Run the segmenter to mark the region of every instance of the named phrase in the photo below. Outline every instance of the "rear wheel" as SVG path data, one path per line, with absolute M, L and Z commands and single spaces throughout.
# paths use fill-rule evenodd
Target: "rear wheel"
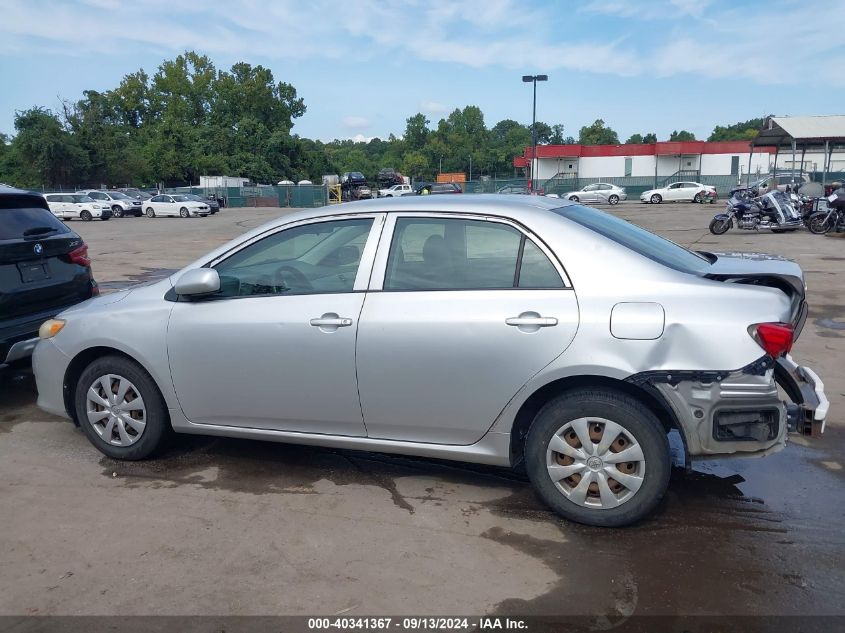
M 112 458 L 126 460 L 140 460 L 151 455 L 162 446 L 171 429 L 166 406 L 162 396 L 151 376 L 134 361 L 122 356 L 104 356 L 93 361 L 81 374 L 74 391 L 74 406 L 79 424 L 91 442 L 102 452 Z
M 183 207 L 180 210 L 180 216 L 183 218 L 187 218 L 189 217 L 189 213 L 187 208 Z
M 651 204 L 660 204 L 662 201 L 662 196 L 658 194 L 653 194 L 650 199 Z
M 570 195 L 569 200 L 575 202 L 579 202 L 579 197 L 577 196 L 571 196 Z
M 113 205 L 112 208 L 113 217 L 118 218 L 124 217 L 123 216 L 123 208 L 118 205 Z
M 90 221 L 92 220 L 92 216 L 90 212 L 86 210 L 82 210 L 80 214 L 80 218 L 84 221 Z
M 710 223 L 709 228 L 710 232 L 715 235 L 721 235 L 727 232 L 732 225 L 732 221 L 728 218 L 714 218 Z
M 526 470 L 536 490 L 547 504 L 563 517 L 581 523 L 598 526 L 615 527 L 631 524 L 643 518 L 657 506 L 668 485 L 670 470 L 670 456 L 667 436 L 661 424 L 647 408 L 630 396 L 605 389 L 578 389 L 561 395 L 548 403 L 537 415 L 529 431 L 525 446 Z
M 609 195 L 608 201 L 610 205 L 615 205 L 619 203 L 619 199 L 618 195 L 614 194 L 610 196 Z
M 697 193 L 699 194 L 696 194 L 693 200 L 693 202 L 698 203 L 702 203 L 703 201 L 703 197 L 701 193 Z
M 155 212 L 153 208 L 149 206 L 146 210 L 146 216 L 149 218 L 154 218 L 155 216 Z
M 830 231 L 832 227 L 832 223 L 831 219 L 835 216 L 833 214 L 826 211 L 820 211 L 811 215 L 807 223 L 808 229 L 815 234 L 824 234 Z

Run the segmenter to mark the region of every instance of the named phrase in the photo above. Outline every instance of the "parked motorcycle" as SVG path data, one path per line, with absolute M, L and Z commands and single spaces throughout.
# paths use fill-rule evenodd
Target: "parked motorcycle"
M 759 197 L 755 197 L 754 189 L 739 188 L 732 191 L 724 213 L 717 214 L 710 223 L 709 230 L 716 235 L 724 234 L 735 224 L 737 228 L 745 230 L 753 230 L 768 229 L 775 233 L 780 233 L 797 230 L 803 225 L 801 216 L 786 193 L 775 190 L 770 191 Z
M 818 199 L 817 204 L 818 210 L 811 215 L 807 223 L 808 229 L 815 234 L 824 234 L 831 231 L 838 232 L 845 232 L 845 188 L 841 187 L 831 193 L 830 197 Z

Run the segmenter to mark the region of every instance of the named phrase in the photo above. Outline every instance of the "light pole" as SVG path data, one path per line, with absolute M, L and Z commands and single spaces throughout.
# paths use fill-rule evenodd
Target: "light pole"
M 469 160 L 469 181 L 472 181 L 472 156 L 470 153 Z
M 524 75 L 521 80 L 526 83 L 533 83 L 533 103 L 532 126 L 532 148 L 530 168 L 529 190 L 533 190 L 533 182 L 535 178 L 535 165 L 537 164 L 536 153 L 536 83 L 539 81 L 548 81 L 548 75 Z

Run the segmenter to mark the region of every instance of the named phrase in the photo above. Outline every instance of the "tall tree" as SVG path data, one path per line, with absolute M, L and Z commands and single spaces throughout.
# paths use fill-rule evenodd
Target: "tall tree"
M 420 150 L 425 144 L 430 132 L 429 126 L 430 121 L 421 113 L 417 113 L 406 120 L 406 126 L 404 135 L 404 139 L 407 147 L 411 150 Z
M 754 138 L 762 127 L 767 117 L 756 118 L 726 126 L 716 126 L 707 141 L 721 141 L 750 140 Z
M 695 141 L 695 135 L 689 131 L 683 130 L 678 131 L 674 131 L 670 134 L 669 141 Z
M 589 126 L 585 126 L 580 129 L 579 136 L 579 143 L 584 145 L 619 144 L 619 139 L 617 133 L 609 127 L 605 126 L 605 122 L 601 119 L 597 119 L 594 123 Z
M 75 137 L 64 129 L 58 117 L 50 110 L 36 107 L 25 111 L 16 112 L 14 123 L 17 134 L 10 149 L 13 167 L 10 175 L 14 185 L 27 187 L 73 187 L 85 182 L 89 165 L 87 156 Z

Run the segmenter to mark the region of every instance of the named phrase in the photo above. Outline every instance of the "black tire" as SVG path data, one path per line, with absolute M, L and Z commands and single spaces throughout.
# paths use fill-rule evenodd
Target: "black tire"
M 610 390 L 583 388 L 566 392 L 547 403 L 537 414 L 529 431 L 524 448 L 526 471 L 535 489 L 543 500 L 557 513 L 567 519 L 589 525 L 605 527 L 621 527 L 641 520 L 655 509 L 667 489 L 671 470 L 671 463 L 668 439 L 665 431 L 658 419 L 639 401 L 628 395 Z M 640 446 L 643 457 L 642 483 L 630 498 L 615 507 L 603 508 L 581 506 L 568 498 L 550 478 L 546 463 L 549 444 L 558 431 L 569 422 L 585 417 L 604 418 L 621 426 L 624 433 L 631 435 Z
M 609 204 L 613 206 L 617 205 L 619 203 L 619 199 L 618 195 L 614 194 L 612 194 L 608 199 Z
M 650 202 L 653 204 L 660 204 L 662 201 L 662 196 L 659 194 L 653 194 L 650 198 Z
M 830 214 L 830 218 L 828 218 L 828 211 L 819 211 L 812 214 L 806 223 L 809 231 L 815 234 L 821 235 L 827 233 L 831 230 L 833 222 L 829 221 L 836 217 L 833 213 Z
M 580 201 L 578 196 L 571 196 L 570 195 L 569 200 L 574 202 L 578 202 Z
M 716 218 L 712 219 L 709 225 L 709 229 L 712 234 L 717 235 L 721 235 L 727 232 L 731 227 L 732 223 L 733 222 L 729 219 L 724 220 Z
M 90 212 L 86 210 L 84 210 L 80 212 L 80 219 L 87 222 L 92 220 L 92 216 Z
M 113 217 L 118 218 L 122 218 L 123 216 L 123 208 L 118 205 L 113 205 L 112 208 Z
M 104 454 L 115 459 L 132 461 L 144 459 L 151 456 L 162 448 L 172 433 L 172 429 L 165 401 L 153 379 L 138 363 L 125 357 L 115 355 L 101 357 L 93 361 L 81 374 L 74 388 L 74 408 L 81 428 L 93 445 Z M 86 394 L 93 383 L 101 376 L 114 373 L 127 379 L 137 387 L 146 407 L 146 425 L 138 440 L 126 447 L 115 446 L 108 443 L 96 432 L 88 419 L 86 408 Z
M 156 216 L 154 209 L 152 207 L 148 207 L 146 210 L 146 216 L 149 218 L 155 218 Z
M 699 194 L 696 194 L 693 200 L 693 202 L 697 203 L 701 203 L 703 202 L 703 198 L 701 193 L 697 193 Z
M 184 218 L 188 218 L 189 216 L 189 212 L 187 208 L 183 207 L 181 208 L 180 209 L 180 217 Z

